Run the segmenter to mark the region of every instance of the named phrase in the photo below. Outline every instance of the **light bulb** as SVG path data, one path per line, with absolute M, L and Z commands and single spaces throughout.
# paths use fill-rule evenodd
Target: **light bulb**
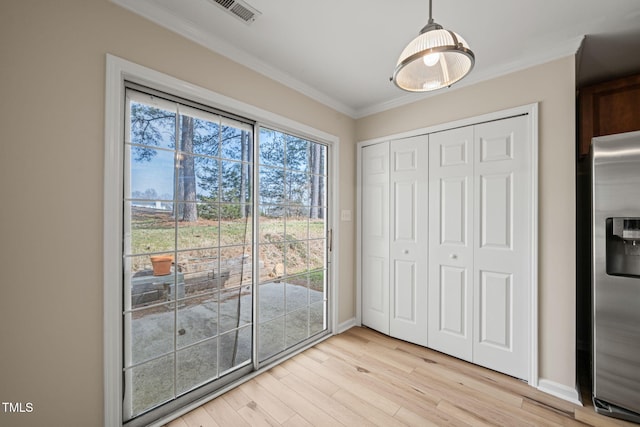
M 438 62 L 440 58 L 440 53 L 433 53 L 426 55 L 423 57 L 423 61 L 425 65 L 431 67 L 438 63 Z
M 428 91 L 432 90 L 437 89 L 441 86 L 440 85 L 437 81 L 427 81 L 422 85 L 423 90 Z

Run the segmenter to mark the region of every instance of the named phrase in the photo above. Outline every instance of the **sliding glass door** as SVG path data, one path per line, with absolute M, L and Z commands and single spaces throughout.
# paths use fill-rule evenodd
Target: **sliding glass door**
M 126 88 L 122 211 L 123 215 L 123 422 L 142 426 L 177 407 L 207 394 L 327 333 L 328 271 L 327 146 L 272 129 L 257 127 L 250 121 L 144 88 Z
M 327 163 L 327 146 L 268 128 L 261 128 L 259 134 L 258 244 L 259 257 L 258 322 L 258 359 L 264 361 L 304 342 L 315 335 L 326 331 L 327 325 Z
M 253 125 L 155 96 L 127 89 L 127 127 L 125 135 L 124 250 L 124 331 L 125 419 L 129 419 L 212 381 L 252 362 L 253 285 L 252 276 L 253 193 L 252 178 Z

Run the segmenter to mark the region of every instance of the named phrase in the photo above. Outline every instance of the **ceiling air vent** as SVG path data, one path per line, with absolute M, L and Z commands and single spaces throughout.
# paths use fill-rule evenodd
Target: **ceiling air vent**
M 251 24 L 261 13 L 256 9 L 243 1 L 233 0 L 210 0 L 233 16 L 241 20 L 246 23 Z

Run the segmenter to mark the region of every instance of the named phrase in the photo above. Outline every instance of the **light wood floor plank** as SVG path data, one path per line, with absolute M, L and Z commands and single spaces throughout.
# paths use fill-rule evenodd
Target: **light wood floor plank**
M 423 347 L 388 337 L 369 329 L 356 327 L 322 342 L 170 423 L 165 427 L 266 426 L 304 427 L 321 425 L 340 426 L 495 426 L 573 426 L 632 427 L 637 425 L 596 414 L 586 395 L 584 408 L 542 392 L 518 380 Z
M 307 357 L 311 358 L 319 362 L 321 362 L 325 361 L 327 357 L 324 353 L 320 352 L 314 348 L 307 349 L 304 353 Z
M 383 411 L 373 404 L 364 398 L 355 395 L 345 390 L 340 389 L 336 392 L 333 397 L 355 412 L 359 414 L 370 422 L 380 427 L 391 427 L 395 426 L 400 427 L 405 426 L 405 424 Z
M 431 406 L 434 408 L 439 401 L 440 397 L 408 382 L 409 376 L 407 373 L 402 376 L 393 376 L 382 371 L 378 370 L 374 367 L 358 361 L 357 365 L 351 365 L 346 361 L 335 359 L 331 359 L 324 363 L 333 369 L 338 370 L 348 376 L 349 379 L 355 382 L 362 383 L 376 393 L 401 406 L 416 400 L 420 401 L 422 406 Z M 396 412 L 397 408 L 393 407 L 392 412 Z
M 294 359 L 289 359 L 281 365 L 292 374 L 298 377 L 305 379 L 317 389 L 329 396 L 335 393 L 339 388 L 339 387 L 315 372 L 310 370 Z
M 415 427 L 437 427 L 442 424 L 435 423 L 403 407 L 393 416 L 408 426 Z
M 296 411 L 274 396 L 275 395 L 257 383 L 255 377 L 254 379 L 243 384 L 242 389 L 247 396 L 265 412 L 275 419 L 279 423 L 283 423 L 296 414 Z
M 536 415 L 549 422 L 564 426 L 573 426 L 571 427 L 585 426 L 585 424 L 574 419 L 572 414 L 568 414 L 564 412 L 554 411 L 556 410 L 550 410 L 548 406 L 541 405 L 526 398 L 523 404 L 522 409 L 527 412 Z
M 276 427 L 284 423 L 280 423 L 274 419 L 268 414 L 263 411 L 256 403 L 252 401 L 248 405 L 243 407 L 238 410 L 238 414 L 248 423 L 252 426 L 259 427 Z M 288 421 L 287 419 L 285 423 Z
M 310 423 L 302 417 L 300 415 L 296 414 L 296 415 L 283 424 L 281 424 L 285 427 L 313 427 L 314 425 Z
M 269 373 L 273 376 L 279 379 L 289 374 L 289 372 L 280 365 L 277 365 L 269 370 Z
M 483 417 L 479 414 L 472 413 L 461 407 L 457 406 L 446 400 L 442 400 L 438 405 L 437 408 L 442 411 L 451 415 L 459 420 L 464 422 L 470 426 L 479 427 L 489 427 L 498 426 L 499 424 L 491 422 Z
M 188 427 L 219 427 L 219 425 L 209 414 L 206 410 L 200 407 L 184 415 L 182 418 L 186 423 Z
M 235 409 L 233 409 L 225 399 L 219 398 L 221 399 L 215 399 L 207 403 L 202 406 L 216 422 L 219 426 L 229 426 L 248 427 L 249 425 L 238 413 Z
M 252 401 L 243 391 L 242 387 L 238 387 L 231 390 L 226 393 L 222 396 L 220 398 L 224 399 L 233 409 L 237 411 L 241 408 L 246 406 Z
M 266 373 L 257 377 L 256 382 L 290 407 L 294 409 L 296 413 L 306 420 L 320 426 L 324 426 L 331 427 L 340 424 L 337 420 L 317 406 L 314 402 L 307 399 L 295 391 L 288 387 L 284 381 L 280 380 L 273 376 L 268 371 Z
M 335 360 L 330 357 L 322 363 L 318 363 L 308 358 L 301 354 L 294 358 L 312 369 L 317 373 L 338 386 L 341 390 L 345 390 L 357 396 L 365 398 L 377 407 L 382 409 L 388 414 L 393 414 L 399 409 L 399 405 L 388 399 L 374 392 L 364 384 L 354 381 L 345 375 L 346 371 L 341 367 L 342 372 L 338 372 L 332 369 Z
M 320 409 L 324 411 L 343 424 L 347 426 L 359 426 L 374 425 L 367 422 L 365 418 L 347 408 L 340 402 L 332 397 L 326 395 L 314 387 L 314 384 L 309 382 L 293 374 L 280 380 L 290 388 L 313 403 Z

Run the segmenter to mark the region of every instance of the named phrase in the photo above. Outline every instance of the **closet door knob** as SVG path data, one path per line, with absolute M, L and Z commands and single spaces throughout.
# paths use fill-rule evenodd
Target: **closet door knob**
M 455 254 L 450 254 L 450 258 L 455 260 L 456 259 L 459 257 Z
M 406 249 L 404 250 L 403 251 L 404 254 L 409 254 L 409 250 Z

